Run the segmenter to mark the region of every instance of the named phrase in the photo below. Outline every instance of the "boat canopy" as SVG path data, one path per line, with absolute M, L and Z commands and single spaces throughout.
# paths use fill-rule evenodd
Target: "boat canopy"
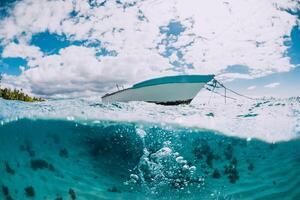
M 132 86 L 133 90 L 134 88 L 138 88 L 156 85 L 174 83 L 206 83 L 210 81 L 214 78 L 214 75 L 180 75 L 176 76 L 169 76 L 158 78 L 147 80 L 136 84 Z

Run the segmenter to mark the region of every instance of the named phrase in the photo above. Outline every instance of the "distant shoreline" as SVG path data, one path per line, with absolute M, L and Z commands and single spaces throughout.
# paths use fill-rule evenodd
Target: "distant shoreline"
M 38 97 L 32 97 L 27 94 L 26 94 L 21 90 L 14 89 L 14 90 L 7 88 L 0 88 L 0 98 L 2 98 L 8 100 L 17 100 L 27 102 L 41 102 L 46 100 Z

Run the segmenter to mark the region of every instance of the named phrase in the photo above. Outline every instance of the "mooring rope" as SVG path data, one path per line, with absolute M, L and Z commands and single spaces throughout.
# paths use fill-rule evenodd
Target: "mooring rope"
M 226 96 L 216 91 L 213 90 L 215 89 L 211 89 L 206 87 L 204 88 L 211 92 L 219 95 L 226 98 L 234 100 L 238 100 L 236 98 L 229 96 L 226 95 Z M 210 100 L 209 101 L 210 103 Z
M 258 100 L 257 98 L 253 98 L 237 92 L 227 87 L 223 84 L 217 80 L 215 79 L 213 79 L 213 84 L 208 86 L 210 86 L 214 88 L 212 89 L 206 87 L 206 89 L 221 96 L 225 97 L 225 104 L 226 102 L 226 98 L 233 99 L 233 100 L 237 100 L 236 98 L 228 96 L 227 95 L 226 91 L 228 90 L 229 91 L 236 95 L 243 97 L 247 99 L 254 100 Z M 218 87 L 219 85 L 219 88 L 224 88 L 225 92 L 225 95 L 223 95 L 213 90 Z
M 239 96 L 252 100 L 259 100 L 256 98 L 250 97 L 237 92 L 225 86 L 221 83 L 218 81 L 214 79 L 219 85 L 225 89 L 226 89 L 231 92 Z

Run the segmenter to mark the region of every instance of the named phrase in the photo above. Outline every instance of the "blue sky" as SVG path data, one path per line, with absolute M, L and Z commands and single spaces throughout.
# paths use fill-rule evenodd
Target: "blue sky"
M 291 63 L 295 65 L 295 68 L 290 70 L 289 72 L 275 73 L 274 74 L 255 79 L 251 80 L 247 80 L 239 79 L 235 80 L 227 85 L 234 88 L 239 91 L 242 92 L 246 91 L 247 94 L 254 95 L 275 95 L 287 97 L 294 96 L 300 96 L 300 31 L 299 26 L 294 26 L 290 33 L 291 41 L 288 45 L 289 47 L 287 52 L 287 56 L 291 58 Z M 277 82 L 281 84 L 275 88 L 265 88 L 264 86 L 272 82 Z M 246 89 L 251 86 L 256 86 L 260 89 L 251 91 Z M 235 70 L 240 72 L 238 67 Z M 242 73 L 245 73 L 245 70 L 242 70 Z M 300 15 L 299 18 L 300 20 Z
M 66 3 L 61 5 L 45 1 L 45 12 L 53 6 L 53 12 L 58 12 L 57 17 L 52 15 L 44 21 L 35 22 L 41 25 L 31 28 L 30 14 L 20 11 L 32 4 L 37 4 L 36 1 L 15 1 L 9 0 L 0 2 L 0 19 L 4 28 L 0 41 L 0 72 L 6 74 L 7 85 L 18 87 L 24 85 L 29 90 L 34 93 L 50 88 L 53 92 L 45 95 L 51 95 L 59 93 L 68 95 L 86 90 L 94 92 L 104 91 L 109 88 L 109 84 L 118 82 L 123 83 L 133 83 L 143 78 L 169 74 L 196 73 L 235 74 L 235 78 L 225 77 L 225 84 L 243 93 L 253 95 L 300 96 L 300 29 L 296 22 L 287 31 L 283 23 L 294 18 L 300 19 L 300 11 L 291 6 L 284 11 L 277 11 L 270 7 L 264 11 L 253 8 L 257 12 L 270 12 L 270 16 L 278 15 L 278 22 L 272 18 L 263 19 L 264 23 L 269 24 L 272 20 L 272 27 L 263 32 L 258 29 L 253 30 L 253 35 L 261 36 L 257 38 L 248 33 L 246 42 L 237 42 L 230 36 L 235 34 L 239 37 L 244 38 L 240 32 L 247 30 L 235 21 L 243 17 L 238 13 L 232 13 L 236 7 L 244 9 L 245 5 L 233 4 L 228 8 L 223 4 L 212 3 L 212 7 L 217 5 L 223 14 L 232 17 L 228 21 L 220 22 L 220 24 L 206 23 L 204 27 L 198 27 L 202 19 L 219 22 L 219 15 L 197 15 L 186 13 L 186 5 L 177 3 L 177 10 L 173 11 L 172 3 L 162 3 L 159 7 L 170 7 L 170 12 L 160 19 L 155 18 L 155 11 L 148 11 L 143 2 L 135 1 L 116 1 L 116 5 L 111 5 L 104 1 L 87 1 L 86 5 L 92 13 L 97 9 L 109 13 L 100 19 L 109 19 L 108 23 L 104 22 L 106 30 L 99 31 L 102 27 L 101 21 L 95 19 L 96 25 L 91 25 L 94 16 L 82 9 L 81 1 L 70 5 Z M 265 56 L 274 46 L 285 50 L 271 55 L 279 60 L 275 60 L 270 56 Z M 9 24 L 13 21 L 18 21 L 22 24 L 29 24 L 26 26 L 17 24 L 18 33 L 11 30 Z M 278 31 L 278 35 L 266 37 L 273 26 Z M 58 82 L 61 76 L 65 76 L 67 81 Z M 257 62 L 255 61 L 256 57 L 250 58 L 253 52 L 257 53 Z M 96 89 L 96 84 L 103 84 L 101 90 Z M 77 84 L 83 87 L 79 90 L 75 89 Z M 270 66 L 264 68 L 264 63 L 271 63 Z M 281 71 L 281 61 L 286 70 Z M 248 44 L 254 49 L 248 52 Z M 140 37 L 142 42 L 136 42 L 135 39 Z M 36 15 L 40 14 L 42 19 L 43 13 L 37 11 Z M 65 71 L 56 66 L 66 67 Z M 221 52 L 217 53 L 220 49 L 219 44 L 223 48 Z M 64 11 L 66 16 L 60 17 Z M 78 73 L 81 69 L 88 70 Z M 290 19 L 285 19 L 286 13 Z M 42 73 L 52 73 L 47 76 Z M 133 26 L 128 22 L 134 21 Z M 228 38 L 233 39 L 229 44 Z M 50 23 L 57 23 L 56 27 Z M 254 40 L 256 47 L 252 47 Z M 96 75 L 91 75 L 94 70 Z M 190 13 L 194 8 L 190 7 Z M 151 26 L 151 32 L 147 28 Z M 265 47 L 265 51 L 259 50 Z M 289 62 L 283 59 L 288 58 Z M 85 67 L 85 63 L 90 67 Z

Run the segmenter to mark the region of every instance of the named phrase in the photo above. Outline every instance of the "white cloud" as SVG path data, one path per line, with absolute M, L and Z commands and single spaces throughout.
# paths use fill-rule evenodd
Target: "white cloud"
M 72 11 L 73 7 L 72 1 L 55 1 L 41 0 L 37 1 L 33 0 L 24 0 L 17 3 L 12 12 L 11 16 L 3 19 L 0 23 L 0 37 L 5 39 L 4 43 L 14 39 L 14 38 L 18 38 L 22 40 L 30 40 L 32 34 L 45 31 L 47 30 L 51 32 L 60 32 L 61 22 L 68 18 L 70 12 Z
M 271 83 L 264 86 L 266 88 L 275 88 L 279 86 L 281 84 L 278 82 L 273 82 L 275 83 Z
M 249 68 L 250 74 L 244 74 L 232 73 L 223 75 L 227 80 L 239 78 L 250 78 L 263 76 L 271 73 L 287 71 L 294 67 L 289 62 L 289 58 L 284 56 L 287 48 L 284 44 L 292 28 L 297 22 L 296 17 L 282 10 L 284 9 L 296 10 L 300 8 L 298 4 L 293 1 L 274 0 L 270 1 L 253 0 L 249 1 L 241 1 L 229 0 L 225 2 L 217 0 L 208 1 L 186 0 L 155 1 L 151 0 L 139 1 L 133 6 L 125 8 L 114 1 L 107 1 L 103 7 L 91 7 L 86 0 L 70 1 L 24 0 L 16 4 L 11 16 L 0 21 L 0 39 L 5 47 L 3 56 L 17 56 L 29 59 L 30 69 L 26 70 L 18 77 L 6 77 L 4 81 L 14 86 L 20 85 L 37 94 L 54 95 L 66 95 L 82 93 L 86 91 L 95 92 L 100 92 L 112 87 L 116 82 L 128 84 L 151 77 L 175 73 L 169 70 L 172 66 L 168 62 L 178 59 L 174 52 L 170 58 L 164 58 L 160 54 L 167 50 L 166 35 L 159 33 L 159 27 L 168 25 L 171 20 L 179 21 L 186 29 L 178 37 L 174 37 L 171 46 L 179 50 L 183 55 L 182 59 L 187 63 L 192 63 L 195 69 L 185 69 L 185 73 L 212 73 L 219 74 L 230 65 L 243 65 Z M 94 47 L 68 47 L 60 51 L 58 55 L 43 56 L 37 47 L 27 45 L 33 34 L 46 31 L 66 35 L 69 40 L 100 40 L 103 47 L 118 52 L 116 57 L 96 57 Z M 9 44 L 17 38 L 25 47 L 18 49 L 16 44 Z M 78 14 L 74 17 L 69 14 L 73 11 Z M 139 19 L 140 15 L 145 17 L 144 22 Z M 161 41 L 162 45 L 158 45 Z
M 177 53 L 172 53 L 172 55 L 170 57 L 170 62 L 175 62 L 178 58 L 176 54 Z
M 250 86 L 246 89 L 249 90 L 253 90 L 257 87 L 254 85 L 252 86 Z
M 223 81 L 229 82 L 230 81 L 237 79 L 250 79 L 252 78 L 251 75 L 247 74 L 235 73 L 221 73 L 221 74 L 217 76 L 217 78 Z
M 156 54 L 151 53 L 151 50 L 143 56 L 136 57 L 123 54 L 117 59 L 113 57 L 104 57 L 100 59 L 95 57 L 96 49 L 77 46 L 70 46 L 59 51 L 59 54 L 46 56 L 31 60 L 27 64 L 32 68 L 23 72 L 19 77 L 7 76 L 4 77 L 6 85 L 24 89 L 29 92 L 32 93 L 50 97 L 67 97 L 81 95 L 81 96 L 100 93 L 115 87 L 116 84 L 122 85 L 129 82 L 132 83 L 144 79 L 150 75 L 155 76 L 159 76 L 160 72 L 155 68 L 160 64 L 164 62 L 164 66 L 170 67 L 166 60 Z M 137 67 L 136 63 L 140 63 Z
M 42 53 L 38 47 L 34 46 L 26 45 L 27 44 L 23 44 L 9 43 L 4 49 L 2 55 L 2 57 L 19 57 L 25 59 L 29 59 L 42 57 Z

